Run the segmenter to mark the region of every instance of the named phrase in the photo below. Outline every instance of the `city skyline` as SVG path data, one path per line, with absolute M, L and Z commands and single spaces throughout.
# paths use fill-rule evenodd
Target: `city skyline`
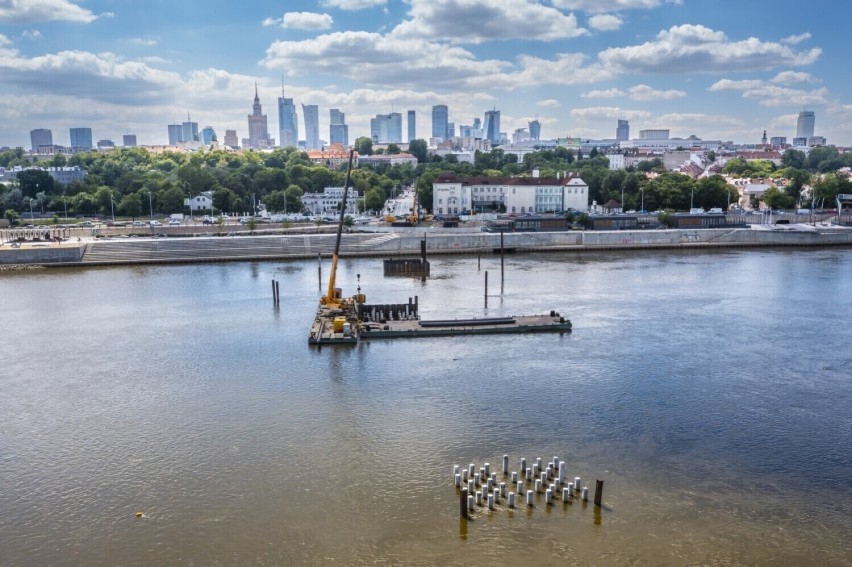
M 135 133 L 141 145 L 167 143 L 165 124 L 177 123 L 190 109 L 194 120 L 247 138 L 245 108 L 257 81 L 260 99 L 270 105 L 284 92 L 297 103 L 320 107 L 318 131 L 329 132 L 328 108 L 345 111 L 351 139 L 370 134 L 370 119 L 380 112 L 416 110 L 417 132 L 431 132 L 431 108 L 447 104 L 451 123 L 465 125 L 492 107 L 501 110 L 501 130 L 509 134 L 538 117 L 544 137 L 612 138 L 615 119 L 626 119 L 634 129 L 668 129 L 676 136 L 758 143 L 765 129 L 770 137 L 796 135 L 798 115 L 805 108 L 818 114 L 815 133 L 838 145 L 852 145 L 852 96 L 845 68 L 843 42 L 833 21 L 852 11 L 845 3 L 833 7 L 830 13 L 804 9 L 788 0 L 773 3 L 771 10 L 748 3 L 718 2 L 711 5 L 693 0 L 509 0 L 496 6 L 485 0 L 295 0 L 281 13 L 266 6 L 221 4 L 204 11 L 193 1 L 179 5 L 134 0 L 119 4 L 105 0 L 33 0 L 0 8 L 0 116 L 4 121 L 0 146 L 27 146 L 31 129 L 52 129 L 55 144 L 66 145 L 70 127 L 89 126 L 99 138 L 122 139 L 122 134 Z

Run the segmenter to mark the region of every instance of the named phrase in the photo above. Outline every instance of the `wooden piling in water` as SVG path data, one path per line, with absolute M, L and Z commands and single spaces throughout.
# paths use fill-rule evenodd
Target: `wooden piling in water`
M 594 498 L 594 504 L 599 507 L 601 506 L 602 497 L 602 493 L 604 481 L 602 480 L 596 480 L 596 484 Z
M 460 498 L 459 502 L 460 508 L 460 516 L 463 518 L 468 518 L 468 489 L 465 487 L 460 490 Z
M 485 273 L 484 298 L 484 304 L 485 308 L 487 308 L 488 302 L 488 272 L 486 269 Z
M 318 253 L 318 282 L 319 288 L 321 291 L 323 287 L 322 282 L 322 270 L 321 257 L 321 253 Z
M 503 293 L 504 287 L 504 234 L 502 230 L 500 232 L 500 245 L 501 267 L 501 294 Z

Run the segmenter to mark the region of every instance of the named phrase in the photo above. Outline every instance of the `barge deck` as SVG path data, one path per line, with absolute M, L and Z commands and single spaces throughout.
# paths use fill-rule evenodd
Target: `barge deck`
M 365 323 L 360 326 L 359 332 L 361 340 L 378 340 L 383 339 L 473 335 L 500 334 L 543 333 L 551 332 L 566 333 L 572 330 L 571 322 L 555 313 L 548 315 L 539 315 L 478 319 L 430 321 L 418 320 L 396 320 L 383 323 Z

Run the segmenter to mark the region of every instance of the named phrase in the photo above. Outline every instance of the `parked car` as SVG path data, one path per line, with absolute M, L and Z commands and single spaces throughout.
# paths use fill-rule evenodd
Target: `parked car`
M 133 221 L 132 224 L 132 226 L 137 227 L 141 226 L 145 226 L 145 223 L 142 221 Z
M 161 227 L 162 225 L 162 223 L 158 221 L 154 220 L 150 220 L 152 221 L 149 221 L 149 226 L 154 227 Z
M 170 226 L 179 226 L 181 225 L 181 221 L 174 219 L 173 219 L 168 222 L 169 227 Z

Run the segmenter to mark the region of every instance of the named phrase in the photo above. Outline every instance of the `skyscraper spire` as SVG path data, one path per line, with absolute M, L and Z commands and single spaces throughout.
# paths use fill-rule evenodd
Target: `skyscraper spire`
M 257 83 L 255 80 L 255 98 L 254 96 L 255 103 L 258 103 L 259 101 L 258 90 Z

